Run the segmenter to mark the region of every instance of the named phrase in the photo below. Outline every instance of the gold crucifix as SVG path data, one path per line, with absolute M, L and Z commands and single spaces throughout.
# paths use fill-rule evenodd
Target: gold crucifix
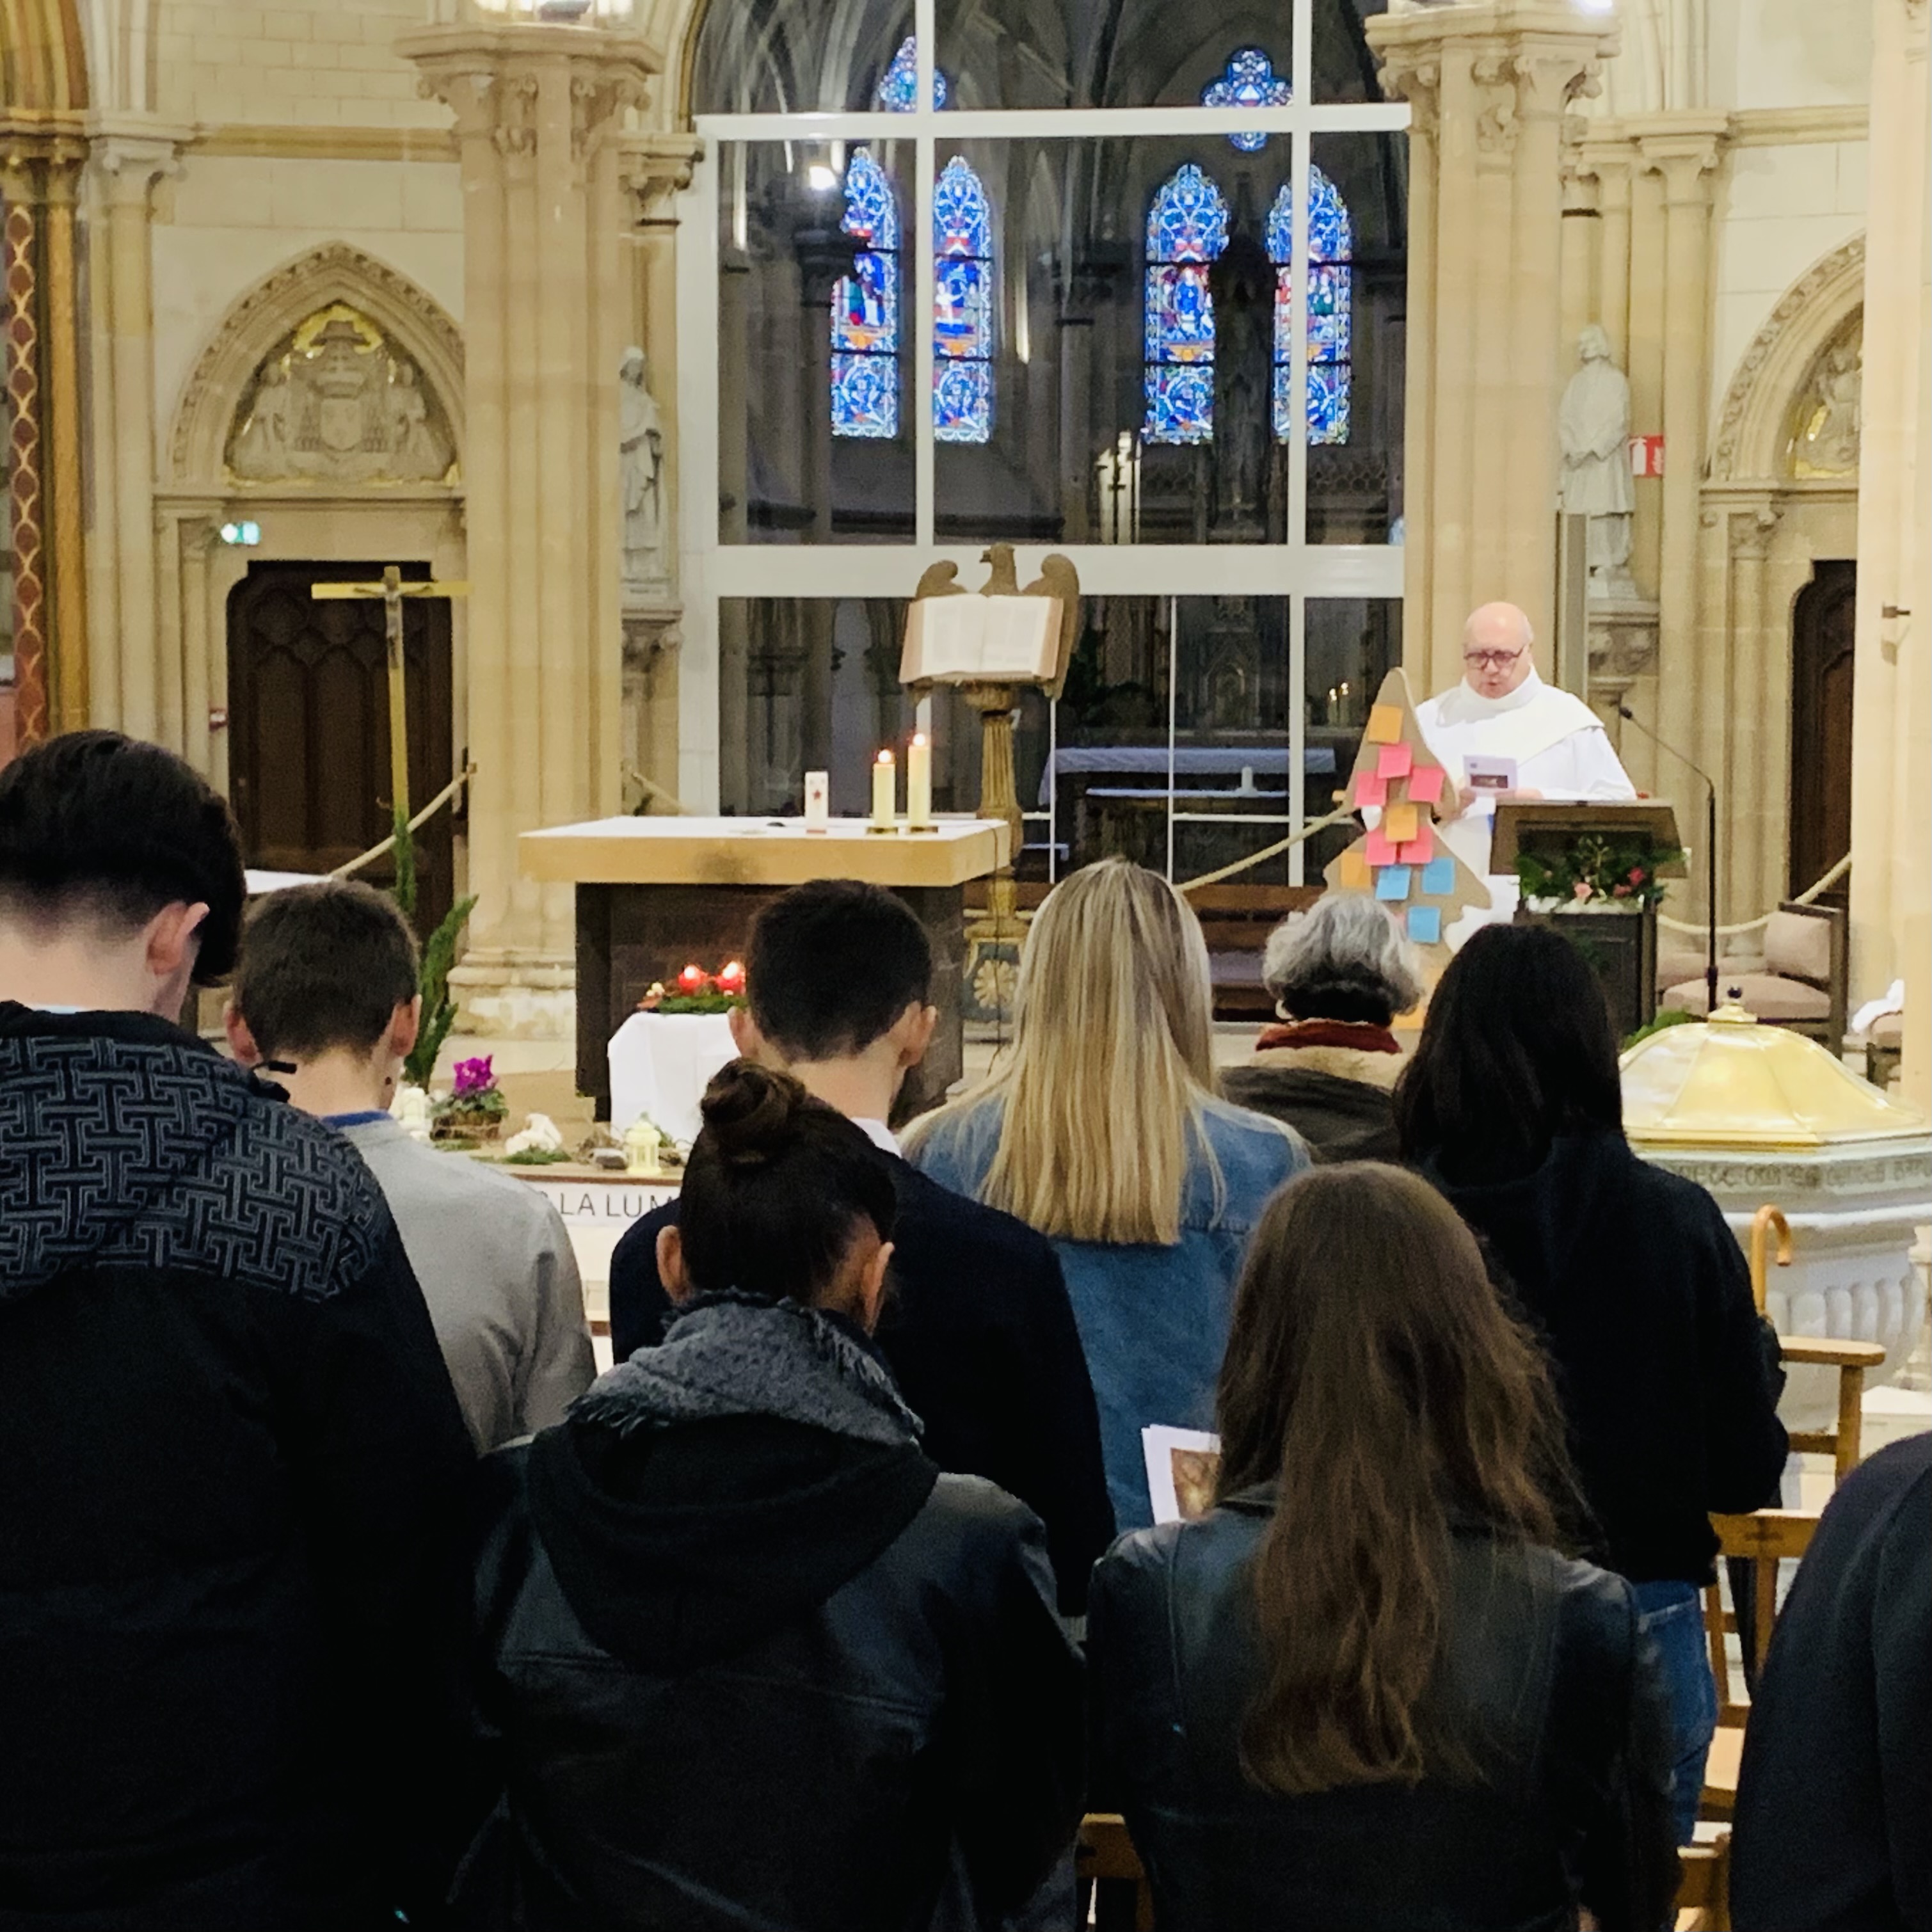
M 386 566 L 381 582 L 317 583 L 311 584 L 311 597 L 317 601 L 380 598 L 385 606 L 393 811 L 398 827 L 407 825 L 410 817 L 406 690 L 402 607 L 404 598 L 466 596 L 470 588 L 466 580 L 403 582 L 398 566 Z

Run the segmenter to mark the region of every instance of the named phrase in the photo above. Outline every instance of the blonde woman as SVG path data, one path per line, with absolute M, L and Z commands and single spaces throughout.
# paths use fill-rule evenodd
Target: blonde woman
M 1118 859 L 1076 872 L 1048 896 L 1028 936 L 1015 1001 L 1015 1046 L 1003 1067 L 981 1088 L 914 1125 L 908 1158 L 940 1184 L 1012 1214 L 1051 1238 L 1058 1252 L 1100 1407 L 1105 1466 L 1118 1527 L 1124 1532 L 1152 1520 L 1141 1433 L 1150 1424 L 1209 1427 L 1233 1299 L 1250 1234 L 1273 1191 L 1309 1163 L 1306 1148 L 1291 1129 L 1221 1101 L 1214 1090 L 1208 962 L 1201 929 L 1186 902 L 1160 875 Z

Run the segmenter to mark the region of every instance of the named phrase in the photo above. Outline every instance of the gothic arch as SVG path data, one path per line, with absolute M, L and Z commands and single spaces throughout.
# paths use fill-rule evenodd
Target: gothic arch
M 416 362 L 456 440 L 460 474 L 464 440 L 464 350 L 458 327 L 436 301 L 406 278 L 364 252 L 346 244 L 331 243 L 305 253 L 275 270 L 231 308 L 197 359 L 178 405 L 170 446 L 172 482 L 220 491 L 226 487 L 224 454 L 237 408 L 262 360 L 287 333 L 318 310 L 340 301 L 364 314 Z
M 0 0 L 0 117 L 21 110 L 61 112 L 84 109 L 90 104 L 85 44 L 75 0 Z
M 1780 482 L 1786 477 L 1785 443 L 1796 394 L 1822 352 L 1863 304 L 1865 242 L 1861 235 L 1820 259 L 1782 295 L 1738 364 L 1726 393 L 1710 460 L 1710 478 L 1713 482 Z

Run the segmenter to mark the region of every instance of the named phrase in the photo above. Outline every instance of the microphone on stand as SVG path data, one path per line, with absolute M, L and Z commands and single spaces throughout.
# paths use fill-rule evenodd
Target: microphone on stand
M 1679 761 L 1705 784 L 1707 789 L 1706 828 L 1707 946 L 1706 979 L 1707 988 L 1707 1018 L 1715 1011 L 1718 1003 L 1718 789 L 1712 778 L 1682 751 L 1665 741 L 1621 700 L 1615 706 L 1619 718 L 1632 724 L 1660 749 Z

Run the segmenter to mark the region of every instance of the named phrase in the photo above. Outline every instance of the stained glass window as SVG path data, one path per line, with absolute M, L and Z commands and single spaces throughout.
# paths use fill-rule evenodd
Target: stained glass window
M 884 111 L 909 112 L 915 110 L 917 101 L 917 53 L 916 38 L 909 34 L 902 42 L 878 85 L 875 96 L 878 106 Z M 934 76 L 934 107 L 944 108 L 949 90 L 944 75 L 935 70 Z
M 1275 106 L 1287 104 L 1292 98 L 1289 82 L 1275 74 L 1270 56 L 1260 47 L 1246 46 L 1233 52 L 1222 75 L 1204 87 L 1200 99 L 1205 106 Z M 1256 152 L 1265 146 L 1269 136 L 1264 132 L 1244 132 L 1229 134 L 1230 144 L 1242 152 Z
M 1197 165 L 1189 162 L 1168 178 L 1154 196 L 1148 216 L 1144 325 L 1144 439 L 1158 443 L 1196 443 L 1211 440 L 1214 389 L 1214 316 L 1209 268 L 1226 246 L 1228 232 L 1228 206 L 1217 188 Z
M 866 146 L 853 148 L 844 177 L 842 230 L 867 244 L 855 260 L 853 274 L 841 279 L 833 290 L 831 317 L 831 414 L 835 436 L 887 440 L 898 435 L 899 374 L 898 222 L 896 200 L 889 178 Z
M 1346 204 L 1331 181 L 1318 166 L 1311 168 L 1306 338 L 1306 421 L 1310 444 L 1340 444 L 1348 440 L 1351 385 L 1352 224 Z M 1272 412 L 1276 440 L 1288 441 L 1292 430 L 1291 368 L 1292 315 L 1292 184 L 1284 182 L 1271 206 L 1266 227 L 1270 260 L 1276 265 Z
M 934 202 L 934 434 L 940 442 L 983 443 L 990 439 L 993 416 L 992 381 L 994 266 L 990 204 L 980 178 L 962 156 L 950 159 L 936 184 Z

